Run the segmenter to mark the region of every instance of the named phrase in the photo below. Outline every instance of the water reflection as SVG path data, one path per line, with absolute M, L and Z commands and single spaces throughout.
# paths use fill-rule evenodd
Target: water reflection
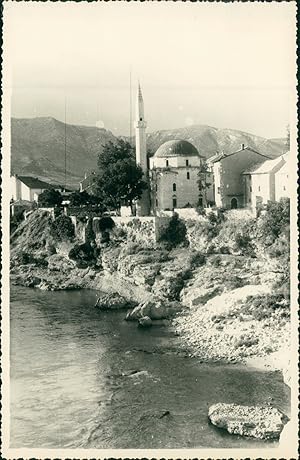
M 153 328 L 147 331 L 138 330 L 134 323 L 124 321 L 124 312 L 103 313 L 93 308 L 97 294 L 91 291 L 71 292 L 44 292 L 21 288 L 13 288 L 11 307 L 11 381 L 12 387 L 11 414 L 11 447 L 62 447 L 111 448 L 258 447 L 273 444 L 229 435 L 208 424 L 207 413 L 209 405 L 218 402 L 234 402 L 244 404 L 265 404 L 272 396 L 274 405 L 288 413 L 289 389 L 283 385 L 280 375 L 251 371 L 237 366 L 205 365 L 196 360 L 164 352 L 178 340 L 165 328 Z

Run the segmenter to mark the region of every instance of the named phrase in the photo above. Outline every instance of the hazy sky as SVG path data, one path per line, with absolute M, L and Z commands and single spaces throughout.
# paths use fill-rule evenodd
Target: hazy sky
M 295 86 L 295 2 L 219 4 L 215 3 L 165 2 L 123 2 L 79 3 L 5 2 L 5 46 L 8 51 L 12 93 L 11 116 L 20 117 L 52 116 L 64 121 L 64 103 L 66 95 L 68 123 L 103 126 L 117 134 L 129 134 L 129 75 L 132 68 L 132 84 L 135 98 L 137 79 L 140 78 L 144 97 L 148 131 L 181 127 L 193 124 L 206 124 L 217 127 L 239 129 L 267 137 L 284 137 L 290 114 L 292 92 Z

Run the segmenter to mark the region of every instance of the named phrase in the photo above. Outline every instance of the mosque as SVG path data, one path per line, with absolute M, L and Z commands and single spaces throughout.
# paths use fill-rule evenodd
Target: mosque
M 141 89 L 139 84 L 138 88 L 136 110 L 135 134 L 136 140 L 136 161 L 142 168 L 144 173 L 144 177 L 148 184 L 148 188 L 143 194 L 137 205 L 137 215 L 142 216 L 146 216 L 152 214 L 156 215 L 160 211 L 178 208 L 202 206 L 206 205 L 205 193 L 200 193 L 198 182 L 199 178 L 198 174 L 205 162 L 205 157 L 200 155 L 196 147 L 186 140 L 171 140 L 166 142 L 160 146 L 148 162 L 147 156 L 146 139 L 146 130 L 147 124 L 145 120 L 144 109 L 144 103 Z

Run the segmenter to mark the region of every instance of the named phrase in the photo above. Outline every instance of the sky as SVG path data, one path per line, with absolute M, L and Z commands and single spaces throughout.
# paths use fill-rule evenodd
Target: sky
M 138 79 L 141 83 L 149 132 L 200 124 L 241 130 L 269 138 L 285 136 L 291 113 L 294 109 L 293 99 L 296 82 L 295 71 L 295 2 L 200 3 L 182 2 L 102 2 L 98 3 L 74 2 L 4 2 L 4 47 L 6 51 L 5 67 L 6 71 L 5 90 L 11 92 L 11 115 L 19 118 L 51 116 L 64 121 L 66 104 L 66 123 L 104 127 L 119 135 L 128 135 L 130 130 L 130 73 L 131 81 L 132 119 L 134 119 L 134 102 Z

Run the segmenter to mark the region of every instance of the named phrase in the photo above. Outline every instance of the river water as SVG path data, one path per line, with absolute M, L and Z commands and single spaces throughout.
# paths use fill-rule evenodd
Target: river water
M 276 443 L 259 441 L 231 435 L 210 425 L 207 418 L 208 407 L 215 402 L 232 402 L 252 405 L 265 404 L 273 397 L 272 404 L 289 414 L 289 390 L 283 383 L 280 374 L 250 370 L 238 365 L 202 364 L 196 359 L 176 355 L 169 350 L 176 345 L 178 338 L 168 328 L 156 326 L 148 330 L 139 330 L 135 323 L 124 321 L 125 312 L 102 312 L 93 308 L 98 294 L 94 291 L 46 292 L 13 286 L 11 296 L 11 447 L 62 448 L 237 448 L 276 447 Z

